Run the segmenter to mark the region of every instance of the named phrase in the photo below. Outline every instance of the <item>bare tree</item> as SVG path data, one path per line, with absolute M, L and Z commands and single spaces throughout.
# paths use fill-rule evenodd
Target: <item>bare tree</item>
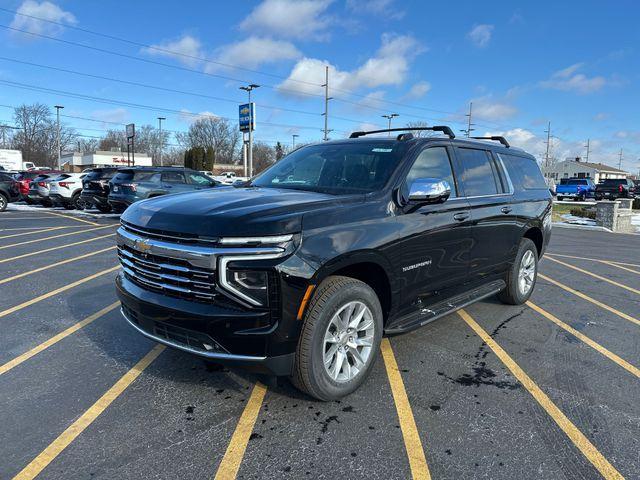
M 416 138 L 430 137 L 439 135 L 439 133 L 428 130 L 416 130 L 411 132 Z M 405 125 L 410 128 L 423 128 L 431 126 L 427 122 L 421 121 L 412 121 L 414 122 L 409 122 Z
M 272 147 L 265 143 L 261 142 L 255 142 L 253 148 L 253 158 L 254 172 L 255 174 L 259 173 L 273 164 L 276 160 L 276 151 Z
M 107 151 L 126 151 L 127 146 L 126 135 L 123 130 L 116 130 L 112 129 L 107 131 L 98 144 L 98 150 Z
M 83 154 L 95 152 L 98 148 L 99 143 L 98 139 L 92 138 L 87 138 L 77 137 L 75 144 L 75 151 Z
M 239 155 L 240 134 L 227 119 L 210 116 L 198 120 L 191 125 L 188 132 L 176 134 L 176 139 L 180 145 L 186 149 L 201 147 L 205 149 L 212 148 L 214 153 L 214 164 L 229 163 L 236 163 Z

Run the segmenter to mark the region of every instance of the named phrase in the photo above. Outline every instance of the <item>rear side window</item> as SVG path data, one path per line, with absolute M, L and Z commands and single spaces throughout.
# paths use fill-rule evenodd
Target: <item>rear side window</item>
M 606 186 L 617 186 L 622 184 L 623 185 L 627 184 L 627 180 L 625 179 L 605 179 L 603 183 Z
M 162 175 L 162 182 L 169 183 L 186 183 L 185 180 L 184 174 L 181 172 L 163 172 Z
M 516 189 L 520 188 L 529 189 L 549 189 L 535 159 L 508 154 L 500 153 L 500 156 L 504 162 Z M 587 180 L 581 180 L 586 184 Z
M 499 172 L 498 168 L 490 153 L 484 150 L 465 148 L 457 148 L 457 154 L 460 160 L 462 167 L 462 171 L 460 178 L 466 196 L 474 196 L 493 195 L 505 192 L 502 176 Z
M 453 175 L 450 160 L 446 147 L 431 147 L 424 150 L 419 154 L 412 166 L 407 176 L 403 189 L 403 195 L 407 199 L 410 187 L 414 180 L 421 178 L 435 178 L 447 181 L 451 188 L 451 193 L 450 198 L 456 197 L 456 186 Z
M 140 172 L 135 172 L 133 179 L 136 182 L 145 182 L 160 183 L 160 173 L 152 171 L 142 171 Z

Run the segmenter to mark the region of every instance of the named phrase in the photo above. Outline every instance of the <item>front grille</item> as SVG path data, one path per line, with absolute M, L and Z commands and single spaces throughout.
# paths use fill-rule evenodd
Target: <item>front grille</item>
M 216 290 L 216 275 L 215 270 L 200 269 L 189 265 L 186 261 L 155 255 L 151 255 L 139 252 L 125 245 L 118 245 L 118 255 L 125 274 L 133 282 L 144 288 L 159 291 L 175 297 L 202 302 L 212 302 L 217 295 Z
M 121 225 L 125 230 L 137 235 L 141 235 L 149 238 L 181 244 L 203 245 L 210 246 L 216 245 L 218 242 L 218 238 L 212 237 L 202 237 L 194 234 L 171 232 L 167 232 L 162 230 L 145 228 L 133 225 L 121 220 Z
M 210 353 L 229 353 L 226 349 L 210 336 L 206 334 L 192 330 L 158 321 L 156 321 L 138 314 L 124 305 L 122 305 L 122 309 L 127 318 L 141 330 L 145 332 L 159 340 L 165 340 L 173 344 L 193 350 Z

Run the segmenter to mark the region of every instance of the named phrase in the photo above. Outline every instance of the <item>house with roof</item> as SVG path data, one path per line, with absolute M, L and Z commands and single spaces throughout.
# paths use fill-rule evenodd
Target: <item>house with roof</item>
M 545 176 L 553 180 L 557 183 L 563 178 L 590 178 L 596 183 L 609 178 L 626 178 L 630 176 L 629 172 L 601 163 L 584 162 L 579 156 L 574 158 L 565 160 L 554 164 L 545 169 Z

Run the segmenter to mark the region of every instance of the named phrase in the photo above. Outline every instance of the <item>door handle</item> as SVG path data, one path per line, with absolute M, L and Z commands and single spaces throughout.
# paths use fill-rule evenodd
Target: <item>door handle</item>
M 453 215 L 454 220 L 459 221 L 463 221 L 469 218 L 470 214 L 466 212 L 460 212 L 462 213 L 457 213 Z
M 501 212 L 504 214 L 507 214 L 511 212 L 513 208 L 509 207 L 506 206 L 501 208 Z

